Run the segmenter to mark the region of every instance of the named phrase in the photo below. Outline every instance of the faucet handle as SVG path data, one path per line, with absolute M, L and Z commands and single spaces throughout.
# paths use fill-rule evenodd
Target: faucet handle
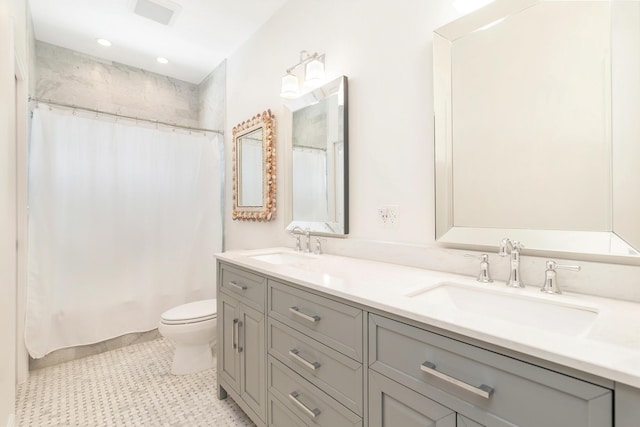
M 296 244 L 295 251 L 299 252 L 302 251 L 301 242 L 301 235 L 293 232 L 290 232 L 290 237 L 295 238 L 296 240 Z
M 465 254 L 465 257 L 475 258 L 480 260 L 480 271 L 478 276 L 476 280 L 482 283 L 489 283 L 493 282 L 493 281 L 490 275 L 489 264 L 489 258 L 488 254 L 474 255 L 476 254 Z
M 316 239 L 315 248 L 313 253 L 317 255 L 321 255 L 322 253 L 321 243 L 322 241 L 326 241 L 326 239 L 323 239 L 319 237 L 316 237 Z
M 547 270 L 562 269 L 574 271 L 578 272 L 582 270 L 580 266 L 568 265 L 561 265 L 556 263 L 555 261 L 550 260 L 546 262 L 546 264 Z
M 519 252 L 525 246 L 521 242 L 516 240 L 512 240 L 508 238 L 503 238 L 500 243 L 498 253 L 499 256 L 504 257 L 508 255 L 507 248 L 510 252 L 514 251 Z
M 572 265 L 563 265 L 557 264 L 555 261 L 549 260 L 546 262 L 545 279 L 544 283 L 541 289 L 541 292 L 552 294 L 561 294 L 562 292 L 559 287 L 557 283 L 556 274 L 556 269 L 562 269 L 574 271 L 581 271 L 581 267 Z

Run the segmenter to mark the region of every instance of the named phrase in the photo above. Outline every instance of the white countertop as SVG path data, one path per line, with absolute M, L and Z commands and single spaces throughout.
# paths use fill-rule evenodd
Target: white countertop
M 449 331 L 632 386 L 640 388 L 640 304 L 579 294 L 545 295 L 533 286 L 515 290 L 498 281 L 487 284 L 479 283 L 472 277 L 359 259 L 325 254 L 317 256 L 297 253 L 288 248 L 269 248 L 260 250 L 231 251 L 215 255 L 220 260 L 348 300 Z M 521 323 L 493 317 L 492 299 L 498 302 L 504 295 L 530 301 L 548 303 L 552 306 L 580 307 L 590 314 L 597 312 L 595 320 L 576 333 L 562 332 L 562 323 L 556 330 L 540 328 L 530 319 Z M 410 296 L 439 286 L 445 282 L 484 293 L 478 301 L 483 307 L 469 311 L 453 306 L 442 298 L 414 298 Z M 275 264 L 251 257 L 270 253 L 290 254 L 300 260 L 284 264 Z

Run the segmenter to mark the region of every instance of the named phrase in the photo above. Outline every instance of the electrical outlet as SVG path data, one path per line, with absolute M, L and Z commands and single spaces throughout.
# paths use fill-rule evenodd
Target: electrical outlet
M 378 221 L 382 226 L 387 227 L 396 227 L 399 219 L 399 209 L 398 205 L 385 205 L 381 206 L 377 209 L 378 213 Z

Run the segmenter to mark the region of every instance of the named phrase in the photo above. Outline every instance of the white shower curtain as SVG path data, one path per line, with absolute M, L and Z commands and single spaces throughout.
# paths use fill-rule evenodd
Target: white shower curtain
M 217 135 L 192 134 L 188 132 L 162 130 L 57 111 L 39 108 L 34 111 L 31 137 L 29 183 L 29 271 L 25 341 L 31 357 L 39 358 L 56 349 L 99 342 L 128 333 L 146 331 L 157 327 L 160 314 L 168 308 L 186 302 L 215 296 L 215 265 L 212 254 L 221 250 L 222 240 L 221 191 L 222 167 L 220 139 Z
M 293 147 L 293 192 L 293 217 L 296 221 L 323 222 L 330 220 L 328 213 L 327 188 L 327 155 L 325 150 L 305 147 Z

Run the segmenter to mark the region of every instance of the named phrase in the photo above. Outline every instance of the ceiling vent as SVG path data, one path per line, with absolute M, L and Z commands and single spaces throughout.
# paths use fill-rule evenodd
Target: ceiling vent
M 133 9 L 134 13 L 163 25 L 170 25 L 174 23 L 177 16 L 181 9 L 180 5 L 174 2 L 167 0 L 133 0 Z

